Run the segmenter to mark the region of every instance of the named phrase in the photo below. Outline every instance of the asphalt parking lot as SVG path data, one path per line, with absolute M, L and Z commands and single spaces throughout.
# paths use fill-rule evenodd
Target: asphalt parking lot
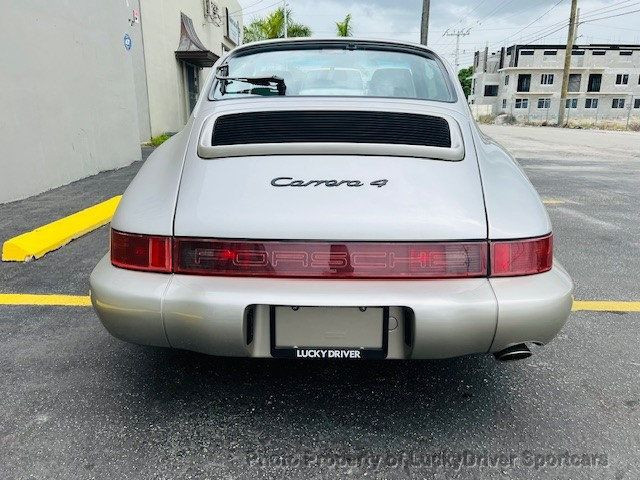
M 479 478 L 640 479 L 640 313 L 575 311 L 558 338 L 526 360 L 501 364 L 486 356 L 427 362 L 324 362 L 227 359 L 127 344 L 108 336 L 90 307 L 0 306 L 0 478 L 325 478 L 366 476 L 370 478 Z M 545 201 L 555 229 L 556 255 L 575 279 L 577 300 L 640 300 L 640 134 L 493 126 L 483 129 L 513 151 Z M 0 293 L 51 293 L 87 295 L 89 273 L 107 249 L 108 227 L 103 227 L 40 259 L 30 263 L 0 263 Z M 0 241 L 121 193 L 140 166 L 140 162 L 18 202 L 0 205 Z M 508 463 L 491 464 L 502 453 Z M 592 465 L 567 465 L 569 458 Z

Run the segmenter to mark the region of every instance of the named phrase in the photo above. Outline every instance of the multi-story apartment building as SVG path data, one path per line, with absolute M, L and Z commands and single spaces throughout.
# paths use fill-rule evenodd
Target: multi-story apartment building
M 568 93 L 565 99 L 560 99 L 565 56 L 565 45 L 513 45 L 492 53 L 487 50 L 475 52 L 471 94 L 467 100 L 476 115 L 509 113 L 522 120 L 555 122 L 561 100 L 565 103 L 568 118 L 625 120 L 640 117 L 640 45 L 591 45 L 573 46 Z

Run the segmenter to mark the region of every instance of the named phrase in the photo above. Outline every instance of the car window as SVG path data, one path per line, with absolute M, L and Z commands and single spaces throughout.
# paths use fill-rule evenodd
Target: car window
M 443 101 L 452 101 L 442 65 L 435 59 L 427 56 L 400 51 L 330 47 L 326 48 L 314 48 L 249 52 L 232 56 L 226 62 L 224 75 L 230 78 L 221 89 L 221 81 L 214 82 L 212 98 L 217 99 L 236 98 L 246 96 L 264 96 L 279 95 L 277 85 L 254 84 L 237 78 L 278 76 L 284 80 L 286 87 L 285 96 L 351 96 L 409 98 Z

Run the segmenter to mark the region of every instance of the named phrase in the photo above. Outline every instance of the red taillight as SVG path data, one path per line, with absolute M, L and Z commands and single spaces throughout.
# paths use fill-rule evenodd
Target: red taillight
M 112 229 L 111 240 L 111 260 L 113 265 L 121 268 L 156 272 L 219 276 L 264 277 L 398 279 L 419 278 L 455 278 L 520 276 L 545 272 L 551 269 L 553 253 L 553 235 L 532 239 L 488 242 L 426 242 L 422 243 L 358 242 L 333 243 L 329 242 L 245 241 L 179 238 L 124 233 Z M 491 271 L 487 270 L 490 257 Z
M 481 277 L 487 275 L 487 244 L 483 242 L 453 243 L 410 243 L 346 242 L 342 243 L 320 242 L 236 241 L 174 238 L 174 273 L 228 276 L 323 278 L 450 278 Z
M 167 237 L 152 236 L 124 233 L 113 230 L 111 232 L 111 261 L 114 266 L 128 269 L 168 273 L 171 272 L 171 238 Z
M 521 240 L 501 241 L 491 243 L 491 276 L 517 276 L 541 273 L 552 269 L 553 245 L 553 236 L 549 235 L 541 238 Z

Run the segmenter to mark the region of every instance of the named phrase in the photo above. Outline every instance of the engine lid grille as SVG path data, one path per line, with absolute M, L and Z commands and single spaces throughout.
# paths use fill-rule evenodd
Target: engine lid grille
M 259 144 L 303 143 L 343 143 L 405 145 L 451 148 L 452 144 L 449 124 L 446 119 L 438 116 L 395 112 L 367 111 L 326 111 L 308 110 L 306 111 L 262 111 L 223 115 L 217 118 L 212 132 L 211 145 L 216 146 Z
M 356 110 L 325 109 L 316 107 L 312 108 L 222 112 L 213 114 L 206 119 L 200 132 L 197 150 L 198 156 L 205 159 L 256 156 L 283 155 L 342 155 L 408 157 L 455 161 L 464 160 L 465 150 L 460 123 L 453 117 L 444 113 L 431 114 L 378 110 Z

